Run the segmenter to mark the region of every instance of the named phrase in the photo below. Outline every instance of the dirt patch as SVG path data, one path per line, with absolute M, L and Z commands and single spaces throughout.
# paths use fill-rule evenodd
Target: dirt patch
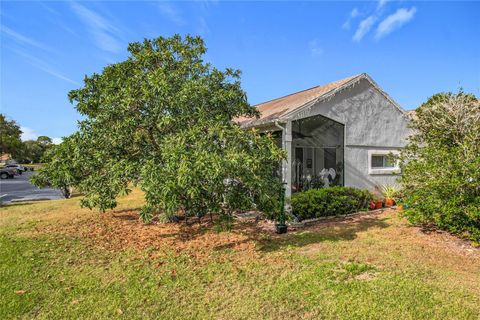
M 196 259 L 209 259 L 215 256 L 220 257 L 221 253 L 228 252 L 230 258 L 246 261 L 257 258 L 266 252 L 281 250 L 283 246 L 301 247 L 304 252 L 317 252 L 329 246 L 328 240 L 336 241 L 341 240 L 352 241 L 359 237 L 365 237 L 367 233 L 376 235 L 381 242 L 383 238 L 386 243 L 381 249 L 403 250 L 409 246 L 424 248 L 429 247 L 439 251 L 448 250 L 456 254 L 476 258 L 480 258 L 480 249 L 473 247 L 466 242 L 446 233 L 438 233 L 424 234 L 419 228 L 411 226 L 402 219 L 397 218 L 397 212 L 390 210 L 347 217 L 323 220 L 312 226 L 299 229 L 290 228 L 286 235 L 275 235 L 273 223 L 254 219 L 240 219 L 235 222 L 231 231 L 217 232 L 214 224 L 206 217 L 199 224 L 192 219 L 190 223 L 159 223 L 145 224 L 139 221 L 138 210 L 113 210 L 103 214 L 95 214 L 61 223 L 53 223 L 37 228 L 38 233 L 54 233 L 77 237 L 86 241 L 91 245 L 110 250 L 120 250 L 133 249 L 147 254 L 153 258 L 171 251 L 178 255 L 186 254 Z
M 370 281 L 374 279 L 375 277 L 375 273 L 371 272 L 364 272 L 354 277 L 355 280 L 362 281 Z
M 413 227 L 419 235 L 424 241 L 437 246 L 441 246 L 448 250 L 465 255 L 480 258 L 480 247 L 473 246 L 471 241 L 464 239 L 462 239 L 445 231 L 430 228 L 426 229 L 422 227 Z
M 236 222 L 230 232 L 215 232 L 215 225 L 210 220 L 205 218 L 199 223 L 193 221 L 187 224 L 183 222 L 173 223 L 157 223 L 145 224 L 139 220 L 138 211 L 120 210 L 97 215 L 93 215 L 88 219 L 83 219 L 60 225 L 51 224 L 36 230 L 41 233 L 56 233 L 84 239 L 91 245 L 110 250 L 117 250 L 132 249 L 148 253 L 152 257 L 170 252 L 178 254 L 187 254 L 196 259 L 208 258 L 223 251 L 240 252 L 247 259 L 256 256 L 260 253 L 256 249 L 257 243 L 261 238 L 262 231 L 260 225 L 254 221 L 248 221 Z

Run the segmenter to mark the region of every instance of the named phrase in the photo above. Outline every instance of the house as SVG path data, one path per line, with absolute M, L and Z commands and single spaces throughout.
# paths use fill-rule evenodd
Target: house
M 6 164 L 12 159 L 11 154 L 7 153 L 4 153 L 0 155 L 0 164 Z
M 394 184 L 400 171 L 398 164 L 388 155 L 398 153 L 400 149 L 406 145 L 406 139 L 410 131 L 407 126 L 409 121 L 406 112 L 366 74 L 360 74 L 324 85 L 315 87 L 262 103 L 255 106 L 260 113 L 259 118 L 236 118 L 242 128 L 256 128 L 263 132 L 272 132 L 279 146 L 286 150 L 287 156 L 282 165 L 282 177 L 286 187 L 286 195 L 305 189 L 310 185 L 317 184 L 330 185 L 335 184 L 373 190 L 376 185 Z

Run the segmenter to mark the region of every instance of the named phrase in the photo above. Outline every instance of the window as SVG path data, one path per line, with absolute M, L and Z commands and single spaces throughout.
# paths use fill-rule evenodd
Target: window
M 395 168 L 395 165 L 391 158 L 387 155 L 372 155 L 371 164 L 371 168 Z
M 376 174 L 391 174 L 400 173 L 399 163 L 390 156 L 398 154 L 398 150 L 368 150 L 368 166 L 369 174 L 373 175 Z

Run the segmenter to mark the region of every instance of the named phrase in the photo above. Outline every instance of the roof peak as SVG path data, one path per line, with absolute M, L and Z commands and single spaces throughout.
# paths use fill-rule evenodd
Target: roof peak
M 268 100 L 262 102 L 254 105 L 254 107 L 256 107 L 267 103 L 286 98 L 290 96 L 298 94 L 304 92 L 322 87 L 328 86 L 338 82 L 347 82 L 361 76 L 365 76 L 366 74 L 367 73 L 363 73 L 359 74 L 353 75 L 352 76 L 344 78 L 324 84 L 320 85 L 318 85 L 305 89 L 294 92 L 283 96 Z

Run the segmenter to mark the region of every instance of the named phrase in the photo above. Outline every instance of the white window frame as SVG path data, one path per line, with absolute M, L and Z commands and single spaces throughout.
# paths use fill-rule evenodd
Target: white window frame
M 372 168 L 372 156 L 387 156 L 391 154 L 395 155 L 399 155 L 399 150 L 369 150 L 368 153 L 368 171 L 370 175 L 383 174 L 396 174 L 400 173 L 399 161 L 395 159 L 394 167 L 384 168 Z

